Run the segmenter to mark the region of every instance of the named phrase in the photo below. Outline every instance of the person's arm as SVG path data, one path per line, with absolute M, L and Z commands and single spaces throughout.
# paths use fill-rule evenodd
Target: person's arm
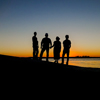
M 64 46 L 64 40 L 63 42 L 63 48 Z
M 71 40 L 70 43 L 69 48 L 71 48 Z
M 50 38 L 50 46 L 52 46 L 52 43 Z
M 39 49 L 38 40 L 37 42 L 37 46 Z
M 60 52 L 61 50 L 61 41 L 60 43 Z
M 54 43 L 53 46 L 51 43 L 51 46 L 48 48 L 52 49 L 50 48 L 54 47 Z

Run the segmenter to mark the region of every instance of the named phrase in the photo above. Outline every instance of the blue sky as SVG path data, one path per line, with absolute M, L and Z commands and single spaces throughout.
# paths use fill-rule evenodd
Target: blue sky
M 99 46 L 100 41 L 99 36 L 100 38 L 100 0 L 0 0 L 0 54 L 6 54 L 18 56 L 32 56 L 32 41 L 31 39 L 33 35 L 34 30 L 35 31 L 39 34 L 37 35 L 39 42 L 39 46 L 41 41 L 45 34 L 46 33 L 48 33 L 53 43 L 57 35 L 61 38 L 60 39 L 62 43 L 65 38 L 65 35 L 68 34 L 72 43 L 71 51 L 70 55 L 72 56 L 81 55 L 100 56 L 100 44 Z M 50 51 L 52 54 L 52 49 Z

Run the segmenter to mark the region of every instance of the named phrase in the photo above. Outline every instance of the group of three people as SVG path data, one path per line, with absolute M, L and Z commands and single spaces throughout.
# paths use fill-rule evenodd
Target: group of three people
M 40 59 L 41 61 L 44 52 L 46 49 L 46 55 L 47 53 L 46 57 L 47 55 L 46 60 L 47 61 L 48 61 L 49 53 L 49 49 L 53 47 L 54 47 L 54 55 L 55 63 L 58 63 L 58 61 L 60 58 L 61 44 L 60 39 L 57 35 L 56 40 L 55 42 L 54 40 L 53 46 L 51 40 L 52 39 L 48 38 L 48 33 L 46 33 L 45 36 L 46 37 L 42 39 L 41 44 L 41 50 L 42 48 L 40 55 Z M 69 54 L 71 46 L 71 41 L 69 39 L 69 35 L 66 35 L 65 38 L 66 38 L 63 42 L 63 48 L 64 46 L 62 57 L 62 65 L 64 62 L 64 57 L 67 52 L 67 60 L 66 64 L 68 65 L 69 58 Z M 39 48 L 38 43 L 37 36 L 36 38 L 37 32 L 34 32 L 34 36 L 32 37 L 33 47 L 33 58 L 37 59 L 38 55 L 38 51 L 39 53 L 38 48 Z

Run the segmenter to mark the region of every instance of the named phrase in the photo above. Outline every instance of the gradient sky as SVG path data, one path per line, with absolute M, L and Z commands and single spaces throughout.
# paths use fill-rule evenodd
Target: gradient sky
M 65 40 L 65 35 L 68 34 L 72 44 L 70 55 L 71 56 L 95 56 L 100 57 L 100 0 L 0 0 L 0 54 L 10 55 L 15 56 L 26 57 L 32 56 L 32 40 L 33 32 L 35 31 L 37 32 L 37 36 L 39 43 L 39 47 L 43 37 L 45 36 L 45 33 L 48 33 L 52 41 L 52 44 L 55 40 L 56 36 L 59 36 L 60 38 L 61 43 L 63 43 L 64 38 Z M 50 49 L 50 56 L 53 56 L 53 49 Z M 41 51 L 40 47 L 38 51 Z M 63 51 L 63 47 L 62 45 L 62 49 Z M 62 56 L 62 51 L 61 54 Z

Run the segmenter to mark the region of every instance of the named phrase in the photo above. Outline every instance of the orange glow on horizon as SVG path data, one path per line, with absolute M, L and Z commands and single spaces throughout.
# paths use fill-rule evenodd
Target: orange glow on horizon
M 100 57 L 100 51 L 95 52 L 91 51 L 81 51 L 83 50 L 80 51 L 76 50 L 72 50 L 71 48 L 69 57 L 83 56 L 97 57 Z M 33 56 L 33 52 L 31 48 L 30 50 L 24 50 L 26 51 L 20 50 L 22 51 L 16 51 L 10 52 L 12 51 L 8 52 L 1 52 L 0 54 L 12 56 L 21 57 L 32 57 Z M 49 57 L 54 57 L 53 50 L 54 49 L 50 50 L 49 55 Z M 43 54 L 43 57 L 46 57 L 46 50 Z M 63 50 L 61 50 L 60 55 L 61 58 L 62 56 Z M 40 54 L 41 50 L 39 50 L 38 58 L 39 56 L 40 58 Z M 67 55 L 64 56 L 67 57 Z
M 74 52 L 76 53 L 73 52 L 71 53 L 70 53 L 69 57 L 71 57 L 82 56 L 80 57 L 85 56 L 96 57 L 100 57 L 100 53 L 99 55 L 97 54 L 91 54 L 87 55 L 89 54 L 85 54 Z M 16 54 L 6 53 L 8 54 L 3 54 L 1 55 L 6 55 L 20 57 L 32 57 L 33 56 L 32 53 L 22 53 Z M 51 53 L 49 53 L 49 57 L 53 57 L 55 56 Z M 45 54 L 44 52 L 43 57 L 46 57 L 46 53 Z M 62 57 L 62 53 L 60 53 L 60 57 Z M 38 54 L 38 57 L 40 57 L 40 54 Z M 67 57 L 67 55 L 64 56 Z

